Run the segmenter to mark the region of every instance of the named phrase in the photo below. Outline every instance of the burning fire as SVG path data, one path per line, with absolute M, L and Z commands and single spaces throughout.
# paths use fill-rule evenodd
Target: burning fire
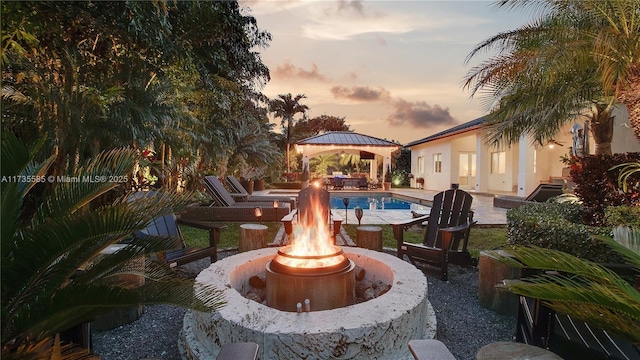
M 329 221 L 329 209 L 324 210 L 317 199 L 311 199 L 312 208 L 310 216 L 306 217 L 300 216 L 298 223 L 294 225 L 293 230 L 291 244 L 285 248 L 280 250 L 290 255 L 303 258 L 289 258 L 281 257 L 277 260 L 282 264 L 290 267 L 305 268 L 319 268 L 326 267 L 338 264 L 343 259 L 339 256 L 332 256 L 341 251 L 334 243 L 330 232 Z M 319 257 L 309 259 L 309 257 Z

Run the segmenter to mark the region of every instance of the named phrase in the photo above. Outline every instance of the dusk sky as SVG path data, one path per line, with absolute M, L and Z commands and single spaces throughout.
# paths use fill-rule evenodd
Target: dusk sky
M 530 20 L 532 15 L 519 10 L 496 9 L 490 1 L 301 1 L 267 0 L 247 1 L 241 0 L 239 5 L 251 9 L 248 13 L 256 18 L 260 29 L 270 32 L 273 38 L 268 48 L 259 50 L 263 61 L 270 70 L 271 80 L 262 92 L 271 98 L 287 93 L 307 95 L 302 103 L 310 107 L 309 117 L 328 115 L 343 117 L 352 130 L 368 135 L 404 143 L 419 139 L 484 115 L 487 110 L 478 98 L 470 99 L 468 91 L 462 88 L 463 78 L 472 66 L 480 63 L 481 58 L 474 59 L 469 65 L 464 64 L 466 57 L 475 45 L 502 31 L 516 29 Z

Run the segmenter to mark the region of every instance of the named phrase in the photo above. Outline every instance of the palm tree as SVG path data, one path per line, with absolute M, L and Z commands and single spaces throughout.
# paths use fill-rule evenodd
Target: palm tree
M 489 111 L 488 122 L 490 133 L 487 140 L 492 143 L 511 144 L 517 142 L 523 133 L 529 133 L 536 141 L 543 142 L 551 140 L 562 125 L 586 114 L 592 118 L 592 132 L 597 145 L 596 153 L 610 153 L 610 143 L 612 135 L 612 124 L 611 111 L 616 102 L 628 98 L 631 90 L 639 86 L 632 83 L 639 64 L 638 55 L 640 51 L 640 25 L 634 21 L 640 0 L 617 0 L 605 2 L 597 0 L 572 0 L 563 2 L 528 0 L 502 0 L 497 3 L 498 7 L 534 7 L 543 14 L 542 18 L 516 30 L 498 34 L 476 46 L 468 56 L 467 61 L 482 52 L 497 49 L 498 55 L 487 60 L 470 71 L 465 78 L 464 86 L 470 89 L 473 96 L 481 91 L 485 93 Z M 624 100 L 630 113 L 637 111 L 637 104 Z
M 277 99 L 271 100 L 269 104 L 269 110 L 273 113 L 276 118 L 281 117 L 281 126 L 285 129 L 287 161 L 287 172 L 290 173 L 290 148 L 292 137 L 292 128 L 294 121 L 294 115 L 298 113 L 304 113 L 309 109 L 308 106 L 300 104 L 300 100 L 306 98 L 305 94 L 300 94 L 294 97 L 290 94 L 280 94 Z
M 346 153 L 348 154 L 341 155 L 339 161 L 340 165 L 348 165 L 355 166 L 356 170 L 356 172 L 360 172 L 360 165 L 361 161 L 360 156 L 359 154 L 350 154 Z
M 188 197 L 174 193 L 158 193 L 133 200 L 130 194 L 115 195 L 139 158 L 135 151 L 123 149 L 100 153 L 90 161 L 81 164 L 66 180 L 49 176 L 48 170 L 56 157 L 52 156 L 40 164 L 33 161 L 37 148 L 29 149 L 11 133 L 2 133 L 1 174 L 3 180 L 1 190 L 2 241 L 1 245 L 2 357 L 17 357 L 36 354 L 48 357 L 52 350 L 50 339 L 58 333 L 112 310 L 141 304 L 164 303 L 179 305 L 201 311 L 208 311 L 222 306 L 223 302 L 218 291 L 208 286 L 199 287 L 196 292 L 193 280 L 179 279 L 165 266 L 146 260 L 142 269 L 126 269 L 124 265 L 148 259 L 147 255 L 175 247 L 176 238 L 158 238 L 139 240 L 111 255 L 102 256 L 100 252 L 112 245 L 129 238 L 133 232 L 143 230 L 151 219 L 176 211 L 187 204 Z M 144 277 L 146 281 L 140 287 L 132 287 L 118 280 L 118 275 L 129 273 Z
M 323 154 L 314 157 L 310 159 L 310 165 L 313 166 L 313 173 L 322 175 L 326 174 L 329 167 L 338 165 L 338 157 L 334 154 Z
M 259 123 L 250 119 L 237 119 L 233 127 L 224 130 L 228 148 L 229 156 L 229 163 L 243 163 L 252 167 L 257 167 L 262 168 L 274 165 L 275 161 L 281 158 L 278 147 L 273 143 L 269 137 L 270 125 L 266 123 Z

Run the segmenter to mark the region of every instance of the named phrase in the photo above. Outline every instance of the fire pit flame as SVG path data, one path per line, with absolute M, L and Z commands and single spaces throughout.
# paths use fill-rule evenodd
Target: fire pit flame
M 298 224 L 294 226 L 290 245 L 280 248 L 275 257 L 266 265 L 267 291 L 267 305 L 285 311 L 301 311 L 300 303 L 304 300 L 305 304 L 305 311 L 314 311 L 346 306 L 355 303 L 355 283 L 354 264 L 344 253 L 341 248 L 335 245 L 329 230 L 328 215 L 324 213 L 323 207 L 318 205 L 317 199 L 312 199 L 312 211 L 306 214 L 300 214 Z
M 285 265 L 293 267 L 302 267 L 309 268 L 330 266 L 338 263 L 342 260 L 331 257 L 327 258 L 321 258 L 329 255 L 333 255 L 336 251 L 336 247 L 333 242 L 329 230 L 329 224 L 325 220 L 328 215 L 323 213 L 322 206 L 313 206 L 312 216 L 308 217 L 301 217 L 299 223 L 294 225 L 290 248 L 286 251 L 289 255 L 301 257 L 299 260 L 289 260 Z

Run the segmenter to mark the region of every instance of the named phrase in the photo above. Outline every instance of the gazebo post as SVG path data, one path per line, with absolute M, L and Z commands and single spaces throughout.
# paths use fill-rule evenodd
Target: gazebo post
M 374 157 L 374 159 L 370 160 L 370 180 L 372 181 L 376 180 L 376 182 L 378 178 L 377 173 L 378 175 L 377 168 L 377 161 Z

